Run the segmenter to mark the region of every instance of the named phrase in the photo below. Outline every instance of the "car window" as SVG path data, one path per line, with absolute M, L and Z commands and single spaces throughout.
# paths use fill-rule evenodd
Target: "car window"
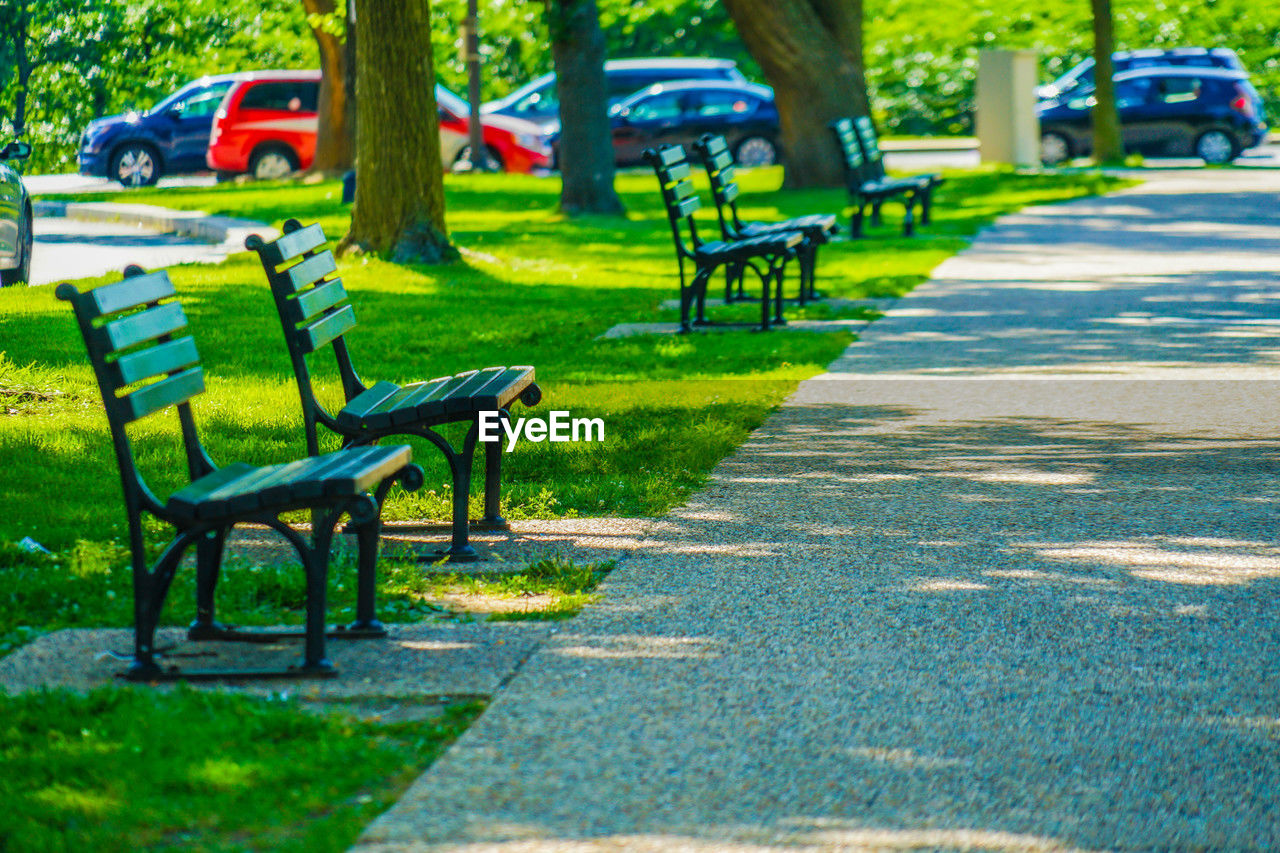
M 620 100 L 650 85 L 670 79 L 670 74 L 651 72 L 612 72 L 607 75 L 607 81 L 608 97 L 612 100 Z
M 240 108 L 297 112 L 316 112 L 318 101 L 318 83 L 310 81 L 272 81 L 253 84 L 244 95 L 240 103 Z
M 1132 80 L 1118 82 L 1115 87 L 1115 92 L 1117 107 L 1121 109 L 1135 107 L 1147 103 L 1150 98 L 1153 81 L 1149 78 L 1139 78 Z
M 212 115 L 216 111 L 231 83 L 229 82 L 214 85 L 193 91 L 171 105 L 168 109 L 179 112 L 183 117 L 200 117 Z
M 510 107 L 511 111 L 518 115 L 553 115 L 558 112 L 559 106 L 555 87 L 553 84 L 545 87 L 540 90 L 532 92 L 514 102 Z
M 681 108 L 679 96 L 675 93 L 663 93 L 642 100 L 632 106 L 630 112 L 630 119 L 640 121 L 648 121 L 678 118 L 681 114 Z
M 691 114 L 701 117 L 713 117 L 750 114 L 755 108 L 755 100 L 749 96 L 741 93 L 729 91 L 706 91 L 697 93 L 690 99 L 689 110 Z
M 1157 80 L 1154 88 L 1155 94 L 1154 100 L 1159 103 L 1174 104 L 1193 102 L 1199 98 L 1202 86 L 1199 78 L 1189 77 L 1162 77 Z

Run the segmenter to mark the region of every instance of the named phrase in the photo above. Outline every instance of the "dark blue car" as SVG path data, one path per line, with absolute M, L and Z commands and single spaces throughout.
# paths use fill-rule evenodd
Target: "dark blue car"
M 688 147 L 706 133 L 724 135 L 738 164 L 746 166 L 770 166 L 780 161 L 779 120 L 772 88 L 744 82 L 704 80 L 687 80 L 654 84 L 614 104 L 609 113 L 616 164 L 622 166 L 642 164 L 644 150 L 666 144 L 679 144 Z M 555 160 L 558 165 L 559 122 L 548 129 Z
M 1218 68 L 1162 67 L 1134 70 L 1115 75 L 1115 91 L 1124 149 L 1152 155 L 1196 156 L 1211 164 L 1226 164 L 1264 139 L 1268 127 L 1261 99 L 1245 72 Z M 1049 166 L 1092 153 L 1093 84 L 1081 84 L 1058 98 L 1042 102 L 1037 108 L 1041 133 L 1041 160 Z
M 197 172 L 208 170 L 205 157 L 214 115 L 231 85 L 243 75 L 228 74 L 201 78 L 186 85 L 146 112 L 134 112 L 97 119 L 89 124 L 82 136 L 78 158 L 79 173 L 87 175 L 111 178 L 126 186 L 145 186 L 153 184 L 163 175 Z

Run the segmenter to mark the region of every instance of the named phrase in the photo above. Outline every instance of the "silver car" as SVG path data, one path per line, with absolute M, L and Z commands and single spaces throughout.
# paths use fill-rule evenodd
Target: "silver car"
M 29 278 L 33 240 L 33 217 L 31 201 L 19 174 L 10 164 L 27 158 L 31 152 L 30 144 L 14 140 L 0 150 L 0 286 L 8 286 L 27 282 Z

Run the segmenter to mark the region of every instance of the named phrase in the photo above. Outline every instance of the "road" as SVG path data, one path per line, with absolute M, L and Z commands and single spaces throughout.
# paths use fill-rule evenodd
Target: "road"
M 63 218 L 39 217 L 35 220 L 31 284 L 40 285 L 122 271 L 128 264 L 137 264 L 150 269 L 191 262 L 218 262 L 228 254 L 224 247 L 170 234 L 159 234 L 127 225 L 83 222 Z

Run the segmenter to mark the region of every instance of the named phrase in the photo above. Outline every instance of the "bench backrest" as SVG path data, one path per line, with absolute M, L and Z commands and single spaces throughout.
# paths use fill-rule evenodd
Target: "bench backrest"
M 701 245 L 693 215 L 702 206 L 692 181 L 692 167 L 682 145 L 664 145 L 657 149 L 646 149 L 643 156 L 653 167 L 657 176 L 672 232 L 678 258 L 683 262 L 684 258 L 691 257 L 693 253 L 684 243 L 680 222 L 685 221 L 694 249 Z
M 834 134 L 842 156 L 842 161 L 845 167 L 846 182 L 851 191 L 856 191 L 866 179 L 866 163 L 852 118 L 842 118 L 831 122 L 830 126 Z
M 853 121 L 855 133 L 864 159 L 867 177 L 873 180 L 882 180 L 885 176 L 882 153 L 879 147 L 874 126 L 869 116 L 857 116 Z
M 740 231 L 743 227 L 736 206 L 736 200 L 741 191 L 736 181 L 734 160 L 725 136 L 708 133 L 699 138 L 693 145 L 694 151 L 702 160 L 708 176 L 713 198 L 723 233 L 727 236 L 732 232 Z
M 189 400 L 204 390 L 203 373 L 194 341 L 186 332 L 187 319 L 166 271 L 147 274 L 140 267 L 129 266 L 122 281 L 81 292 L 69 282 L 57 286 L 56 297 L 72 305 L 104 403 L 120 471 L 136 555 L 141 553 L 140 508 L 167 519 L 163 506 L 147 486 L 135 464 L 127 429 L 130 424 L 176 406 L 187 457 L 189 473 L 193 480 L 215 469 L 197 437 Z
M 365 389 L 351 361 L 344 337 L 356 324 L 355 315 L 342 281 L 337 275 L 337 265 L 319 223 L 305 226 L 292 218 L 284 224 L 284 235 L 269 243 L 257 235 L 251 235 L 244 245 L 258 254 L 269 282 L 286 340 L 301 398 L 309 454 L 318 454 L 317 420 L 333 425 L 333 415 L 324 408 L 316 396 L 306 356 L 329 347 L 336 358 L 346 401 Z

